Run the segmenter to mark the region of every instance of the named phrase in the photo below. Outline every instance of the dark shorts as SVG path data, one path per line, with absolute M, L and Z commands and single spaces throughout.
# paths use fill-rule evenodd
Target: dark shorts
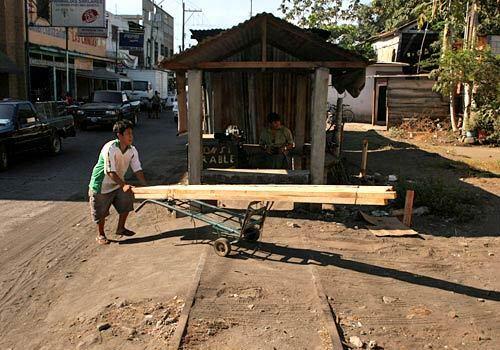
M 122 189 L 118 189 L 114 191 L 109 193 L 103 194 L 94 193 L 93 191 L 89 191 L 89 200 L 91 211 L 92 218 L 96 224 L 97 223 L 108 216 L 111 205 L 113 205 L 117 212 L 121 214 L 130 212 L 134 210 L 134 194 L 130 191 L 124 193 Z

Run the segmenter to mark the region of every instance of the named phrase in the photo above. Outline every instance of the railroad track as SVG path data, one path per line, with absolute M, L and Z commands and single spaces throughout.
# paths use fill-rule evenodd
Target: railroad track
M 215 255 L 208 245 L 200 256 L 197 265 L 174 336 L 170 340 L 169 350 L 204 347 L 210 348 L 210 341 L 219 343 L 227 341 L 226 346 L 235 348 L 239 346 L 238 340 L 226 339 L 224 333 L 234 335 L 233 327 L 242 331 L 243 337 L 249 344 L 255 338 L 261 341 L 267 336 L 280 342 L 281 347 L 297 348 L 309 344 L 315 344 L 315 348 L 339 350 L 344 349 L 335 316 L 323 287 L 313 256 L 308 252 L 309 240 L 308 236 L 294 241 L 299 247 L 293 247 L 285 242 L 273 243 L 261 242 L 254 249 L 250 246 L 237 248 L 228 258 L 222 258 Z M 223 330 L 209 328 L 220 326 Z M 214 326 L 211 322 L 220 323 Z

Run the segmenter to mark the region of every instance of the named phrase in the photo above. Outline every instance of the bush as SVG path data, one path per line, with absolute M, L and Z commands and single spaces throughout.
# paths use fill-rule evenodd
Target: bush
M 434 178 L 428 178 L 411 182 L 401 178 L 396 187 L 398 197 L 395 204 L 399 207 L 404 207 L 406 190 L 415 190 L 414 206 L 427 206 L 432 214 L 461 222 L 467 222 L 473 219 L 476 215 L 478 210 L 476 209 L 477 199 L 471 191 L 464 190 L 461 186 L 446 184 L 442 179 Z
M 500 145 L 500 107 L 496 107 L 491 105 L 485 105 L 475 111 L 474 116 L 472 123 L 473 128 L 479 131 L 483 131 L 486 133 L 486 137 L 485 141 L 495 144 Z

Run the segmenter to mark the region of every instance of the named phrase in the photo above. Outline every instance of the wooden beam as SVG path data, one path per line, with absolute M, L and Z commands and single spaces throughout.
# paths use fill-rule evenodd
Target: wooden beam
M 363 140 L 362 155 L 362 160 L 361 165 L 360 176 L 361 178 L 365 178 L 366 177 L 367 167 L 368 147 L 368 140 L 366 139 Z
M 268 61 L 264 62 L 260 61 L 238 61 L 234 62 L 224 61 L 219 62 L 204 62 L 187 64 L 172 62 L 165 62 L 162 66 L 166 69 L 176 70 L 199 69 L 209 70 L 226 69 L 259 69 L 263 68 L 274 69 L 315 69 L 320 67 L 331 68 L 364 68 L 368 65 L 364 62 L 358 61 Z
M 414 191 L 412 190 L 407 190 L 406 194 L 404 211 L 403 224 L 407 226 L 407 227 L 411 227 L 413 214 L 414 193 Z
M 261 33 L 261 60 L 262 62 L 266 62 L 267 60 L 267 21 L 265 17 L 264 17 L 262 22 Z
M 326 142 L 326 134 L 325 125 L 327 105 L 327 100 L 329 77 L 329 70 L 325 68 L 317 68 L 314 75 L 313 88 L 312 106 L 313 114 L 311 120 L 311 159 L 310 163 L 311 179 L 312 184 L 320 185 L 324 183 L 325 148 Z
M 188 74 L 189 99 L 188 116 L 188 178 L 189 184 L 196 185 L 201 183 L 202 157 L 202 134 L 201 130 L 202 98 L 202 71 L 198 70 L 190 70 Z
M 217 200 L 226 200 L 257 201 L 264 201 L 310 203 L 350 204 L 369 205 L 386 205 L 389 199 L 396 199 L 396 193 L 391 186 L 369 186 L 315 185 L 188 185 L 173 185 L 167 186 L 137 187 L 133 189 L 136 199 L 184 199 Z
M 308 76 L 301 75 L 297 77 L 296 93 L 297 97 L 295 107 L 295 133 L 294 137 L 295 141 L 295 149 L 297 153 L 301 156 L 293 159 L 297 162 L 295 169 L 302 169 L 302 159 L 303 149 L 305 141 L 307 112 L 308 100 L 307 102 L 308 93 Z
M 187 132 L 187 106 L 186 83 L 186 71 L 176 71 L 176 77 L 178 104 L 178 113 L 179 111 L 178 120 L 178 134 L 182 134 Z
M 336 145 L 335 146 L 335 151 L 334 153 L 337 160 L 340 160 L 342 151 L 342 143 L 343 137 L 342 139 L 343 129 L 343 118 L 342 120 L 343 114 L 343 97 L 338 97 L 337 100 L 336 107 L 335 124 L 334 137 Z

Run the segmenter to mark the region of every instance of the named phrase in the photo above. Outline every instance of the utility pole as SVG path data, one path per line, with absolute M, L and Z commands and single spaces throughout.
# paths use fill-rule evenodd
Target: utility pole
M 25 28 L 25 81 L 26 99 L 30 101 L 31 87 L 31 82 L 30 61 L 30 51 L 29 28 L 30 27 L 29 8 L 28 10 L 29 5 L 28 0 L 25 0 L 24 4 Z
M 250 18 L 253 17 L 253 0 L 250 0 Z
M 116 33 L 116 37 L 115 54 L 115 73 L 118 73 L 119 53 L 119 39 L 120 35 L 119 32 L 119 28 L 117 27 Z M 113 33 L 112 34 L 113 36 Z
M 70 91 L 70 86 L 69 67 L 69 27 L 65 27 L 66 39 L 66 92 L 69 93 Z
M 184 51 L 185 47 L 185 14 L 186 10 L 185 9 L 185 4 L 186 3 L 182 2 L 182 38 L 181 51 Z
M 184 51 L 185 49 L 185 26 L 186 22 L 190 19 L 193 13 L 200 13 L 203 11 L 200 9 L 186 9 L 185 4 L 183 1 L 182 6 L 182 12 L 183 10 L 182 17 L 182 40 L 181 51 Z M 192 13 L 191 14 L 191 15 L 186 21 L 185 16 L 186 12 Z

